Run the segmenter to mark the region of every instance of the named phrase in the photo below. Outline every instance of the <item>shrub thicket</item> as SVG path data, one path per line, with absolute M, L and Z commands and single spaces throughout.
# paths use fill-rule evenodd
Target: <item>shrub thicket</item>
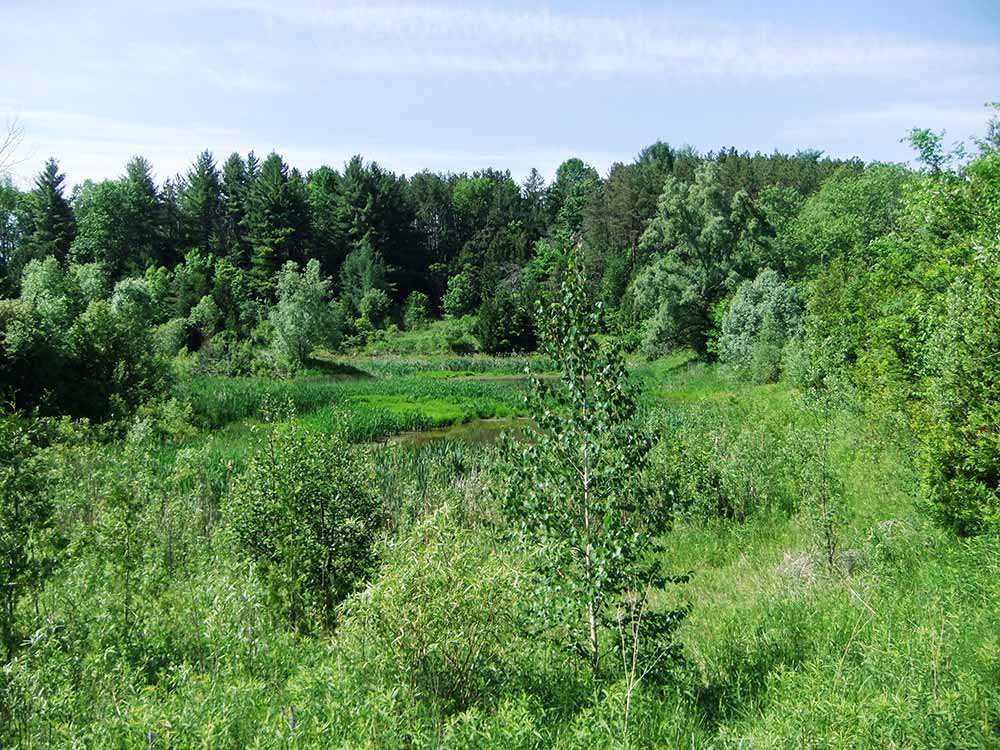
M 280 611 L 299 629 L 310 630 L 316 623 L 326 628 L 334 625 L 337 604 L 371 574 L 375 562 L 373 547 L 383 521 L 380 503 L 374 492 L 371 462 L 336 435 L 312 434 L 294 422 L 273 424 L 260 440 L 243 473 L 233 482 L 224 511 L 238 547 L 255 561 Z

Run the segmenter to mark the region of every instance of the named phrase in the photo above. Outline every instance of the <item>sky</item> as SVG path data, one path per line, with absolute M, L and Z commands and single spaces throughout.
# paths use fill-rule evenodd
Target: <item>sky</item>
M 911 152 L 900 140 L 912 126 L 946 129 L 950 141 L 984 133 L 987 101 L 1000 100 L 1000 0 L 769 2 L 714 0 L 567 2 L 342 2 L 310 0 L 169 0 L 165 2 L 0 0 L 0 125 L 15 119 L 24 132 L 13 174 L 25 186 L 49 156 L 57 157 L 69 183 L 119 176 L 131 155 L 145 155 L 160 180 L 186 171 L 198 152 L 208 147 L 221 163 L 232 151 L 278 152 L 302 171 L 324 164 L 339 167 L 356 152 L 401 174 L 426 169 L 457 172 L 494 166 L 522 179 L 534 166 L 549 178 L 564 159 L 577 155 L 604 173 L 615 161 L 628 161 L 656 139 L 706 150 L 730 146 L 753 151 L 819 149 L 834 156 L 903 162 Z

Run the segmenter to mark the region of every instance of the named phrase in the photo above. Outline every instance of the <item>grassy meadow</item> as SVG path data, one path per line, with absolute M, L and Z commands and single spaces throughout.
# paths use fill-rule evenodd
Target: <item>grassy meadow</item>
M 522 551 L 503 542 L 492 487 L 503 460 L 503 442 L 451 439 L 406 443 L 385 440 L 394 434 L 524 415 L 525 367 L 544 375 L 548 363 L 525 358 L 377 357 L 323 358 L 295 379 L 193 377 L 174 388 L 174 414 L 149 414 L 122 439 L 95 441 L 84 435 L 54 444 L 43 462 L 56 500 L 64 563 L 27 607 L 38 613 L 38 626 L 3 672 L 0 737 L 11 747 L 647 747 L 981 748 L 1000 745 L 1000 627 L 995 606 L 1000 590 L 1000 547 L 994 537 L 960 542 L 929 523 L 919 509 L 912 440 L 894 425 L 873 423 L 846 405 L 813 403 L 785 382 L 758 386 L 736 381 L 716 367 L 679 355 L 630 365 L 655 442 L 652 466 L 663 501 L 676 508 L 661 551 L 666 569 L 690 579 L 661 593 L 663 606 L 691 605 L 677 635 L 681 654 L 665 678 L 641 683 L 633 695 L 614 677 L 598 683 L 566 655 L 525 637 L 518 618 L 530 618 Z M 386 518 L 371 582 L 346 600 L 331 631 L 293 628 L 276 615 L 267 583 L 234 551 L 227 517 L 232 483 L 274 422 L 289 419 L 309 434 L 344 436 L 371 467 L 371 483 Z M 821 514 L 809 502 L 818 459 L 834 490 L 832 512 Z

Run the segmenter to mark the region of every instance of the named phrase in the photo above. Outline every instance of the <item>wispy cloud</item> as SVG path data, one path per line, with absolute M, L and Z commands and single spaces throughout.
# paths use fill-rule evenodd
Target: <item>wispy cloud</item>
M 826 75 L 897 76 L 932 69 L 939 71 L 1000 63 L 1000 50 L 993 47 L 909 40 L 892 36 L 819 33 L 760 24 L 746 28 L 716 24 L 697 27 L 682 23 L 666 12 L 585 14 L 536 10 L 529 11 L 419 4 L 352 2 L 327 3 L 298 0 L 276 3 L 263 0 L 213 0 L 213 8 L 250 14 L 272 27 L 294 28 L 306 33 L 298 41 L 299 49 L 315 52 L 328 69 L 391 73 L 616 74 L 660 74 L 787 78 Z
M 197 151 L 207 146 L 221 158 L 231 150 L 281 151 L 298 167 L 338 164 L 358 150 L 398 171 L 474 169 L 489 163 L 522 175 L 532 165 L 549 172 L 564 158 L 579 154 L 603 168 L 658 137 L 708 148 L 724 143 L 766 150 L 810 146 L 872 158 L 904 158 L 897 139 L 914 124 L 949 129 L 955 138 L 979 132 L 985 119 L 977 104 L 996 95 L 995 82 L 1000 76 L 1000 36 L 984 32 L 973 45 L 959 34 L 905 33 L 877 18 L 831 26 L 801 20 L 766 23 L 727 21 L 724 14 L 681 14 L 663 4 L 620 3 L 586 10 L 583 3 L 562 0 L 559 9 L 529 8 L 515 0 L 405 2 L 393 0 L 189 0 L 142 4 L 127 0 L 59 6 L 25 0 L 0 0 L 0 40 L 10 52 L 0 64 L 0 118 L 19 115 L 25 127 L 24 159 L 32 171 L 50 153 L 63 159 L 71 181 L 117 175 L 129 155 L 147 154 L 162 177 L 186 169 Z M 37 49 L 59 49 L 60 55 L 38 56 Z

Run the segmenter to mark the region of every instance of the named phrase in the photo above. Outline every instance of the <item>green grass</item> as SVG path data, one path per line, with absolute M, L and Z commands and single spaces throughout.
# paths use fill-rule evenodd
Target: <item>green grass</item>
M 206 429 L 217 428 L 234 422 L 259 418 L 267 406 L 280 408 L 290 404 L 297 414 L 306 415 L 321 409 L 352 411 L 368 408 L 381 410 L 396 416 L 418 415 L 434 426 L 478 417 L 507 416 L 519 410 L 519 390 L 512 384 L 476 381 L 472 379 L 428 377 L 405 375 L 350 380 L 308 379 L 277 380 L 264 378 L 195 378 L 178 386 L 174 395 L 192 405 L 198 425 Z
M 624 736 L 622 683 L 594 687 L 560 656 L 502 631 L 502 658 L 486 672 L 490 688 L 464 711 L 442 714 L 410 686 L 371 671 L 364 630 L 311 636 L 292 633 L 273 617 L 268 587 L 232 554 L 221 517 L 214 532 L 201 536 L 197 519 L 210 516 L 256 440 L 265 402 L 293 403 L 303 424 L 319 431 L 346 430 L 354 441 L 370 442 L 397 432 L 519 413 L 522 384 L 510 360 L 440 357 L 325 360 L 294 380 L 204 378 L 181 384 L 176 395 L 193 403 L 200 435 L 160 449 L 135 539 L 141 546 L 134 614 L 142 626 L 131 642 L 117 635 L 121 580 L 104 548 L 116 549 L 100 499 L 103 477 L 127 455 L 118 443 L 88 448 L 86 473 L 74 460 L 50 475 L 62 532 L 72 539 L 62 566 L 35 602 L 25 603 L 25 619 L 42 614 L 30 644 L 0 677 L 0 716 L 13 746 L 208 747 L 413 747 L 1000 748 L 1000 539 L 958 540 L 930 524 L 922 512 L 911 438 L 843 405 L 822 412 L 787 384 L 756 386 L 740 383 L 682 353 L 654 363 L 632 362 L 661 443 L 653 458 L 663 479 L 696 469 L 723 480 L 722 494 L 748 510 L 744 520 L 718 517 L 694 501 L 663 540 L 665 570 L 692 575 L 679 592 L 694 605 L 680 632 L 685 662 L 666 686 L 644 685 L 633 698 L 629 736 Z M 405 587 L 421 568 L 419 523 L 444 505 L 481 546 L 483 559 L 513 560 L 516 554 L 494 530 L 499 515 L 486 488 L 498 457 L 492 445 L 445 441 L 368 445 L 393 540 L 416 532 L 396 584 Z M 829 469 L 843 491 L 837 533 L 841 556 L 834 571 L 822 562 L 816 519 L 803 499 L 803 448 L 820 430 L 827 436 Z M 471 587 L 444 568 L 438 599 L 442 623 Z M 680 457 L 665 448 L 680 439 L 697 449 Z M 528 359 L 527 365 L 542 373 L 546 363 Z

